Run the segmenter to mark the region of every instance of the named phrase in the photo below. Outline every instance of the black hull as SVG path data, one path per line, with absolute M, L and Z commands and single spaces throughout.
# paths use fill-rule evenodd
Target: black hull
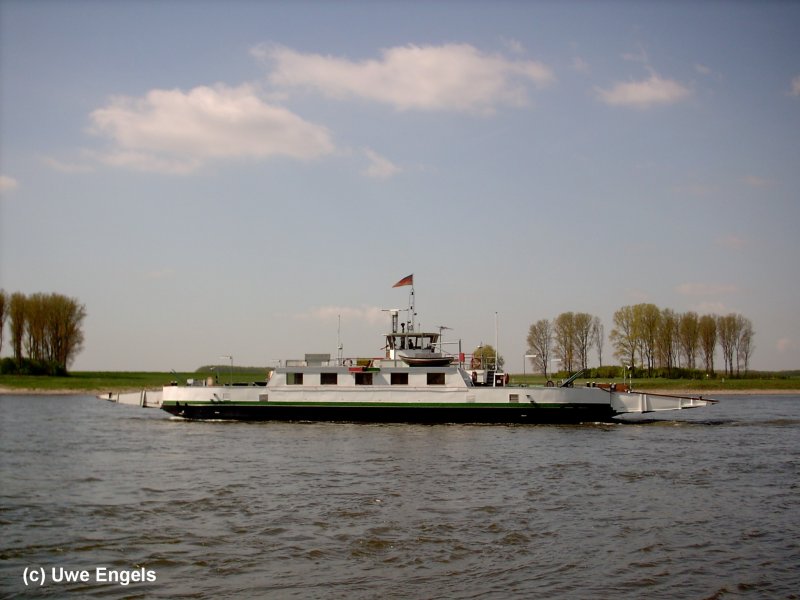
M 164 410 L 175 416 L 195 420 L 282 421 L 361 422 L 366 423 L 414 423 L 429 424 L 452 423 L 523 424 L 572 424 L 602 422 L 611 422 L 616 414 L 609 405 L 566 405 L 557 407 L 515 406 L 486 407 L 410 406 L 322 406 L 263 404 L 202 404 L 179 403 L 161 406 Z

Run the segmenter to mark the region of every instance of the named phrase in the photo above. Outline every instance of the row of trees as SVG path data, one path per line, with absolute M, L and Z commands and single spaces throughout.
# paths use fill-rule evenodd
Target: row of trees
M 699 316 L 696 312 L 677 313 L 670 309 L 659 309 L 655 304 L 642 304 L 623 307 L 614 313 L 614 326 L 609 337 L 614 349 L 614 356 L 629 368 L 639 364 L 651 376 L 656 368 L 664 369 L 668 377 L 677 369 L 697 370 L 702 362 L 707 373 L 715 373 L 714 358 L 717 347 L 721 348 L 726 376 L 739 375 L 743 369 L 746 375 L 754 349 L 754 331 L 751 321 L 739 314 L 732 313 L 725 316 L 711 315 Z M 530 326 L 527 340 L 533 365 L 546 376 L 553 361 L 559 361 L 560 368 L 569 372 L 587 368 L 591 349 L 596 349 L 600 366 L 603 366 L 604 326 L 598 317 L 585 313 L 564 312 L 551 320 L 542 319 Z
M 596 347 L 601 366 L 604 334 L 603 325 L 598 317 L 585 313 L 564 312 L 551 321 L 546 319 L 540 320 L 530 326 L 527 340 L 534 364 L 548 377 L 548 368 L 552 360 L 559 360 L 562 368 L 568 371 L 587 368 L 590 350 Z
M 13 360 L 18 371 L 26 361 L 34 363 L 38 366 L 37 370 L 45 370 L 49 372 L 65 372 L 82 348 L 84 339 L 82 325 L 86 315 L 85 306 L 79 303 L 76 299 L 54 293 L 49 294 L 39 293 L 28 295 L 17 292 L 9 295 L 0 289 L 0 353 L 3 347 L 5 325 L 8 321 Z
M 639 304 L 623 307 L 614 313 L 614 328 L 610 335 L 615 351 L 615 356 L 628 365 L 640 364 L 651 376 L 654 368 L 659 367 L 666 369 L 669 375 L 674 368 L 698 369 L 701 360 L 707 373 L 715 373 L 714 357 L 718 345 L 722 352 L 725 374 L 729 376 L 740 375 L 742 369 L 746 375 L 755 348 L 752 321 L 734 312 L 724 316 L 714 315 L 699 315 L 695 312 L 677 313 L 670 309 L 659 309 L 655 304 Z

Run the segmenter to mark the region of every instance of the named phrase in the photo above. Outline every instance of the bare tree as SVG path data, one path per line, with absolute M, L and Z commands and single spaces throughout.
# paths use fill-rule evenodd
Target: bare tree
M 739 323 L 736 314 L 730 312 L 730 314 L 718 317 L 717 327 L 719 338 L 719 343 L 722 350 L 725 367 L 725 371 L 728 376 L 733 376 L 733 371 L 734 367 L 733 362 L 734 351 L 738 337 L 738 329 Z
M 552 341 L 552 323 L 548 320 L 542 319 L 530 326 L 529 333 L 527 338 L 528 346 L 532 352 L 536 355 L 535 362 L 544 374 L 546 379 L 548 375 L 547 370 L 551 353 Z
M 603 367 L 603 362 L 604 330 L 604 326 L 599 317 L 595 316 L 592 321 L 592 343 L 595 347 L 597 349 L 599 366 Z
M 698 329 L 700 344 L 707 374 L 714 374 L 714 354 L 717 342 L 717 320 L 715 316 L 709 315 L 703 315 L 698 322 Z
M 667 369 L 668 375 L 671 375 L 672 370 L 676 363 L 677 350 L 678 344 L 678 317 L 672 309 L 663 309 L 660 314 L 658 331 L 657 336 L 657 349 L 658 359 L 661 366 Z
M 18 362 L 23 358 L 23 340 L 25 332 L 26 312 L 26 297 L 18 292 L 14 292 L 10 298 L 8 311 L 9 315 L 9 322 L 11 337 L 12 349 L 15 360 Z
M 736 346 L 737 364 L 737 376 L 739 373 L 739 366 L 743 366 L 745 378 L 747 375 L 750 358 L 755 349 L 755 345 L 753 341 L 754 333 L 752 322 L 740 315 L 740 317 L 743 321 L 739 333 Z
M 686 361 L 686 367 L 692 370 L 696 368 L 696 360 L 699 344 L 699 336 L 698 317 L 697 313 L 690 311 L 681 315 L 679 319 L 679 341 L 682 354 Z
M 593 319 L 592 315 L 585 313 L 575 313 L 573 320 L 574 327 L 575 347 L 580 365 L 580 369 L 588 369 L 588 356 L 592 341 L 592 327 Z

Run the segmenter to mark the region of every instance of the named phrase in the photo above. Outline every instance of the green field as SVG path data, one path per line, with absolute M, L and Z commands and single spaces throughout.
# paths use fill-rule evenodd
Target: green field
M 157 389 L 174 381 L 182 384 L 191 378 L 206 378 L 211 372 L 205 369 L 199 372 L 75 372 L 66 377 L 44 376 L 0 375 L 0 387 L 9 390 L 52 392 L 82 392 L 135 391 L 143 389 Z M 800 390 L 800 377 L 795 372 L 790 375 L 779 374 L 754 378 L 728 379 L 720 377 L 712 379 L 681 379 L 649 378 L 633 379 L 633 389 L 711 392 L 775 390 Z M 219 383 L 227 384 L 231 381 L 237 383 L 265 381 L 265 372 L 258 369 L 247 368 L 237 371 L 235 366 L 233 372 L 218 368 Z M 544 385 L 547 381 L 540 375 L 511 375 L 511 384 Z M 593 379 L 597 383 L 621 383 L 621 379 Z M 575 382 L 576 386 L 586 385 L 590 380 L 580 379 Z

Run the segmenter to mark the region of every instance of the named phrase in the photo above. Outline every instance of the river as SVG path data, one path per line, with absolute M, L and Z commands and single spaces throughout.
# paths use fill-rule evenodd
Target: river
M 116 405 L 85 396 L 5 396 L 0 396 L 0 598 L 80 596 L 90 598 L 501 598 L 798 598 L 800 594 L 800 396 L 725 396 L 717 406 L 661 415 L 658 421 L 605 425 L 561 426 L 398 425 L 184 422 L 157 410 Z

